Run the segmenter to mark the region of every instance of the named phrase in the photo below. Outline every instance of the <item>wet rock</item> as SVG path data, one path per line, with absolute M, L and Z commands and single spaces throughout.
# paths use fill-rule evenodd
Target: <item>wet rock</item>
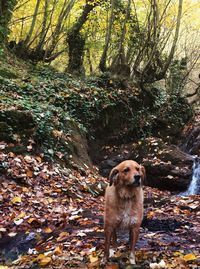
M 170 218 L 168 219 L 149 219 L 145 216 L 143 220 L 142 225 L 143 228 L 147 228 L 150 231 L 164 231 L 168 232 L 170 231 L 172 232 L 181 227 L 186 225 L 191 226 L 190 223 L 186 222 L 176 221 L 178 220 Z
M 144 140 L 134 148 L 131 155 L 132 159 L 136 159 L 140 162 L 142 162 L 146 169 L 147 176 L 146 185 L 153 187 L 165 190 L 178 191 L 186 190 L 191 180 L 192 176 L 193 157 L 180 150 L 177 146 L 173 145 L 169 145 L 163 142 L 162 139 L 155 138 L 151 137 Z
M 121 162 L 126 159 L 128 159 L 128 156 L 121 155 L 123 156 L 114 156 L 110 159 L 105 160 L 101 162 L 100 166 L 100 170 L 99 171 L 102 176 L 107 177 L 108 177 L 109 174 L 112 168 L 119 164 Z
M 177 191 L 182 191 L 186 190 L 191 180 L 192 176 L 192 172 L 193 158 L 188 154 L 180 150 L 177 146 L 173 145 L 169 145 L 161 139 L 152 137 L 139 141 L 138 143 L 130 144 L 127 147 L 129 151 L 126 155 L 119 155 L 116 151 L 116 156 L 111 156 L 113 157 L 104 161 L 100 163 L 100 171 L 102 175 L 107 176 L 112 168 L 117 164 L 122 161 L 126 159 L 131 159 L 135 160 L 139 163 L 142 163 L 145 167 L 147 176 L 145 184 L 146 185 L 164 190 Z
M 0 239 L 0 259 L 10 260 L 14 260 L 18 258 L 19 255 L 27 253 L 29 249 L 34 248 L 35 244 L 36 246 L 37 238 L 37 234 L 36 234 L 32 232 L 27 234 L 23 233 L 20 233 L 13 237 L 6 236 Z
M 180 144 L 180 148 L 184 151 L 190 154 L 200 156 L 200 115 L 193 119 L 193 120 L 192 124 L 189 124 L 186 128 L 183 134 L 182 142 Z

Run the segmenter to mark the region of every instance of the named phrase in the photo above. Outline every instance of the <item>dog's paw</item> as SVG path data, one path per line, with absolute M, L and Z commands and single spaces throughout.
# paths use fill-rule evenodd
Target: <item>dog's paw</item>
M 105 266 L 106 265 L 108 261 L 106 257 L 103 257 L 101 260 L 100 264 L 101 266 Z
M 115 249 L 111 248 L 109 250 L 109 258 L 110 258 L 114 257 L 116 252 Z
M 130 264 L 135 265 L 136 264 L 135 259 L 135 254 L 131 253 L 129 259 Z

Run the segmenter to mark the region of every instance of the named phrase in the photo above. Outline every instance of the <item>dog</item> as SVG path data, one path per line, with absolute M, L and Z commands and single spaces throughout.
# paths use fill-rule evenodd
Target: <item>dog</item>
M 112 169 L 109 176 L 110 184 L 106 189 L 105 194 L 105 202 L 104 221 L 105 243 L 105 250 L 104 257 L 105 261 L 108 261 L 110 252 L 111 238 L 113 241 L 113 245 L 116 249 L 117 239 L 116 230 L 119 228 L 129 230 L 130 252 L 129 260 L 130 264 L 135 264 L 135 246 L 138 239 L 139 234 L 139 230 L 143 217 L 143 191 L 142 186 L 145 180 L 146 175 L 145 172 L 145 168 L 136 162 L 132 160 L 127 160 L 122 162 Z

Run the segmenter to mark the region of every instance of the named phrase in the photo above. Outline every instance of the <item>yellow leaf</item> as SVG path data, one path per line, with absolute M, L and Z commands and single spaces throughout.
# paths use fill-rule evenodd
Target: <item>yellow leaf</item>
M 177 257 L 178 256 L 182 256 L 183 254 L 181 252 L 177 251 L 173 253 L 175 257 L 176 256 Z
M 51 261 L 51 258 L 49 257 L 44 257 L 46 258 L 41 258 L 43 259 L 39 260 L 39 264 L 40 266 L 44 266 L 48 265 Z
M 191 254 L 188 254 L 184 256 L 183 257 L 184 260 L 187 261 L 192 261 L 197 259 L 197 258 L 194 254 L 190 253 Z
M 58 242 L 63 240 L 70 234 L 67 232 L 61 232 L 59 235 L 59 237 L 57 239 Z
M 2 265 L 0 265 L 0 269 L 9 269 L 9 267 Z
M 48 228 L 45 228 L 44 232 L 47 233 L 52 233 L 52 229 L 50 227 L 46 227 Z
M 40 164 L 42 161 L 41 157 L 37 156 L 36 159 Z
M 98 261 L 99 258 L 98 257 L 94 251 L 93 253 L 89 255 L 90 263 L 94 263 Z
M 21 197 L 16 196 L 12 198 L 11 203 L 16 204 L 17 203 L 21 203 Z
M 21 212 L 15 219 L 21 219 L 25 217 L 26 213 L 25 212 Z
M 33 261 L 38 261 L 43 259 L 47 257 L 43 254 L 39 254 Z

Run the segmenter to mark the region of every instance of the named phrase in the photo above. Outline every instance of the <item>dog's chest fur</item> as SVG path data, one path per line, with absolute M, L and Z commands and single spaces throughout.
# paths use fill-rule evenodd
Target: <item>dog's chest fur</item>
M 118 209 L 118 221 L 117 221 L 121 229 L 131 228 L 129 227 L 136 225 L 138 222 L 139 221 L 137 212 L 134 209 L 134 201 L 126 199 L 128 200 L 126 201 L 124 201 L 123 204 L 120 205 Z

